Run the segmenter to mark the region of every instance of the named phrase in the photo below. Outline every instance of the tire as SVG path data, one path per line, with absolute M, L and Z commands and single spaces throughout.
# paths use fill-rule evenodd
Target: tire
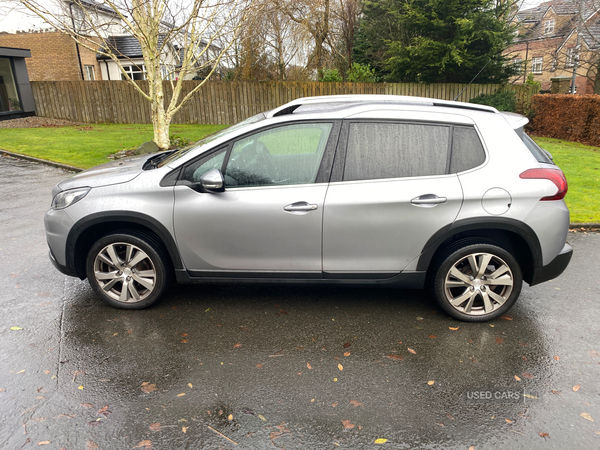
M 124 309 L 143 309 L 155 303 L 162 295 L 170 283 L 170 272 L 167 258 L 160 244 L 152 236 L 132 230 L 128 230 L 105 236 L 93 245 L 88 253 L 86 264 L 86 271 L 89 283 L 100 298 L 113 307 Z
M 498 317 L 506 313 L 515 303 L 520 293 L 522 285 L 522 272 L 520 266 L 516 260 L 509 252 L 498 246 L 486 243 L 473 243 L 469 240 L 452 246 L 440 256 L 438 264 L 434 267 L 434 275 L 432 288 L 434 297 L 443 310 L 455 318 L 467 322 L 484 322 Z M 486 268 L 481 268 L 484 263 Z

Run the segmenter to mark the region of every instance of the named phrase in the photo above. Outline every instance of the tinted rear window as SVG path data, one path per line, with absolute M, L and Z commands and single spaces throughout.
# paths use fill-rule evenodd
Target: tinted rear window
M 528 149 L 538 162 L 545 163 L 554 164 L 552 160 L 551 155 L 536 144 L 527 134 L 523 133 L 518 133 Z

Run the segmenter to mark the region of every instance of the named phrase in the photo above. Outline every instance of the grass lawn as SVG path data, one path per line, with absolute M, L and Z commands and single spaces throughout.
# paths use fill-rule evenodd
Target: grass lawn
M 125 149 L 131 149 L 139 147 L 143 142 L 151 141 L 153 137 L 152 125 L 140 124 L 84 124 L 86 125 L 45 128 L 28 128 L 0 129 L 0 149 L 83 168 L 89 168 L 102 163 L 108 162 L 107 156 Z M 196 141 L 225 127 L 221 125 L 170 125 L 170 135 L 176 135 L 191 141 Z
M 565 173 L 569 185 L 569 189 L 565 199 L 571 214 L 571 222 L 578 223 L 600 223 L 600 148 L 588 146 L 582 144 L 550 138 L 545 138 L 532 136 L 537 143 L 552 154 L 555 162 Z

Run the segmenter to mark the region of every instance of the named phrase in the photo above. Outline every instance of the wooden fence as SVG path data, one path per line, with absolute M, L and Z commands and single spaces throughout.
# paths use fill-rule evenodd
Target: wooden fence
M 473 84 L 467 87 L 463 84 L 367 83 L 272 82 L 244 82 L 210 81 L 200 88 L 173 118 L 172 123 L 232 124 L 263 111 L 272 109 L 297 98 L 323 95 L 344 94 L 379 94 L 417 96 L 437 99 L 452 100 L 466 87 L 459 101 L 466 102 L 480 94 L 492 94 L 501 86 L 492 84 Z M 125 81 L 31 81 L 38 116 L 88 123 L 151 123 L 150 103 L 140 95 L 132 85 Z M 521 85 L 509 85 L 502 88 L 516 91 L 519 102 L 528 104 L 533 93 Z M 197 85 L 198 81 L 184 81 L 181 99 Z M 172 90 L 169 82 L 164 82 L 166 100 L 171 98 Z M 147 93 L 148 83 L 140 80 L 139 85 Z

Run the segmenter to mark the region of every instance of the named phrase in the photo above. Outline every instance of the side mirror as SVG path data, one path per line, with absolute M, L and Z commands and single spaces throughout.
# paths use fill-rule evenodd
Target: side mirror
M 200 181 L 195 185 L 200 187 L 203 192 L 224 192 L 224 179 L 222 174 L 219 169 L 211 169 L 200 177 Z

